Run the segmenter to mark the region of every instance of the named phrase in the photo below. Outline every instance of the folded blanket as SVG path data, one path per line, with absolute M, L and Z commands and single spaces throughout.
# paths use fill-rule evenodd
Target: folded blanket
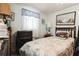
M 0 29 L 0 36 L 4 36 L 8 35 L 7 29 Z
M 7 29 L 7 25 L 3 23 L 0 23 L 0 29 Z

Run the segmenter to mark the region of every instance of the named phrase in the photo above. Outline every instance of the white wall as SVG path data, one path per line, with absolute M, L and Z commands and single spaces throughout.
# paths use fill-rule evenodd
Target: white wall
M 55 32 L 56 20 L 56 15 L 66 13 L 74 11 L 76 11 L 76 24 L 75 22 L 76 28 L 78 30 L 75 30 L 78 31 L 79 19 L 79 4 L 74 6 L 73 6 L 60 11 L 55 12 L 48 15 L 48 19 L 51 24 L 52 28 L 52 33 L 54 36 Z M 77 32 L 76 32 L 76 36 L 77 36 Z
M 40 13 L 41 17 L 40 18 L 41 21 L 43 17 L 44 20 L 45 18 L 46 24 L 53 26 L 52 27 L 51 33 L 54 35 L 55 35 L 55 31 L 56 21 L 56 15 L 66 13 L 73 11 L 76 11 L 76 27 L 78 31 L 78 28 L 77 28 L 79 24 L 79 4 L 65 9 L 60 11 L 57 11 L 53 13 L 47 15 L 47 14 L 42 13 L 38 10 L 37 9 L 30 6 L 17 4 L 11 4 L 12 10 L 14 13 L 15 11 L 15 21 L 12 21 L 11 26 L 12 24 L 12 29 L 13 33 L 14 33 L 19 30 L 22 30 L 22 23 L 23 21 L 21 17 L 21 8 L 25 8 L 36 12 Z M 39 37 L 41 37 L 46 34 L 46 30 L 45 25 L 41 24 L 40 25 L 39 31 L 40 29 L 39 33 Z M 76 34 L 77 34 L 77 33 L 76 32 Z
M 28 9 L 32 11 L 34 11 L 38 13 L 40 13 L 41 17 L 40 15 L 40 20 L 42 20 L 42 18 L 46 20 L 46 15 L 42 13 L 38 10 L 32 7 L 24 5 L 16 4 L 11 4 L 12 11 L 15 12 L 15 21 L 13 21 L 11 22 L 12 30 L 13 32 L 11 33 L 14 33 L 19 30 L 23 30 L 22 29 L 23 24 L 22 26 L 23 22 L 21 15 L 21 9 L 24 8 Z M 42 37 L 46 32 L 44 24 L 43 26 L 41 22 L 39 30 L 39 37 Z

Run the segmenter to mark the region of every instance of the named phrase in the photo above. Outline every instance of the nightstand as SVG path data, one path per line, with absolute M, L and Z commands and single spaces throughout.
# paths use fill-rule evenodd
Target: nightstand
M 43 36 L 45 37 L 49 37 L 54 35 L 49 34 L 46 34 L 46 35 Z

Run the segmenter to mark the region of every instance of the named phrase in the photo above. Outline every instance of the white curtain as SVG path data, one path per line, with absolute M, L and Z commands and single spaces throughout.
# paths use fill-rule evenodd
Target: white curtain
M 22 16 L 23 22 L 23 30 L 32 31 L 33 31 L 33 37 L 38 37 L 39 35 L 39 18 L 34 17 L 30 16 Z
M 40 18 L 40 14 L 37 13 L 29 10 L 27 9 L 22 8 L 22 14 L 23 26 L 23 30 L 32 31 L 33 31 L 33 37 L 38 37 L 39 35 L 39 28 Z

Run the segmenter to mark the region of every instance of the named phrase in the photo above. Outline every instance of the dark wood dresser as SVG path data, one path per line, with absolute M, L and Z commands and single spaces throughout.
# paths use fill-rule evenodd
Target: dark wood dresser
M 16 37 L 16 53 L 19 54 L 19 49 L 27 42 L 32 41 L 32 31 L 18 31 Z

